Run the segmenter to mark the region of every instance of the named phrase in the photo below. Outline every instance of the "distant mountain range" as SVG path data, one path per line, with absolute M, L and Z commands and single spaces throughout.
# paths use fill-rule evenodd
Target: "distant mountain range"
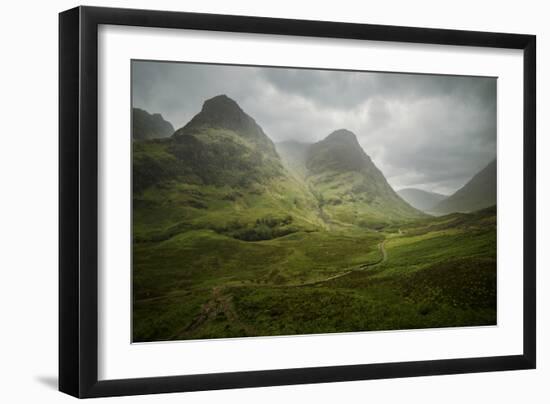
M 470 212 L 475 211 L 495 205 L 497 201 L 497 165 L 495 159 L 483 169 L 469 180 L 465 185 L 450 196 L 433 207 L 432 212 L 439 214 L 446 214 L 454 212 Z
M 405 188 L 397 191 L 398 195 L 415 208 L 427 213 L 430 213 L 437 204 L 449 196 L 442 194 L 426 191 L 420 189 L 412 188 Z
M 161 114 L 151 114 L 144 110 L 137 108 L 133 108 L 132 121 L 132 138 L 135 140 L 141 140 L 170 137 L 174 132 L 174 128 L 171 123 L 164 119 Z

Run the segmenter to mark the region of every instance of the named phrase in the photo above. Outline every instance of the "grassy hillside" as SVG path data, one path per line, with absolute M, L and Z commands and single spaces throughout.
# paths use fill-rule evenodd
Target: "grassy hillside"
M 275 239 L 255 242 L 242 241 L 208 230 L 193 230 L 158 243 L 143 243 L 135 246 L 134 265 L 134 340 L 140 341 L 318 333 L 496 324 L 496 243 L 495 210 L 471 214 L 455 215 L 422 221 L 382 232 L 372 232 L 354 228 L 344 232 L 334 231 L 299 232 Z
M 276 237 L 298 231 L 309 231 L 324 227 L 323 221 L 317 215 L 317 201 L 298 181 L 287 175 L 277 160 L 267 158 L 230 131 L 210 129 L 186 137 L 185 152 L 181 152 L 182 143 L 174 140 L 158 142 L 134 142 L 134 153 L 133 233 L 135 242 L 148 242 L 168 239 L 182 232 L 197 229 L 208 229 L 240 239 L 256 240 Z M 221 165 L 223 170 L 216 169 Z

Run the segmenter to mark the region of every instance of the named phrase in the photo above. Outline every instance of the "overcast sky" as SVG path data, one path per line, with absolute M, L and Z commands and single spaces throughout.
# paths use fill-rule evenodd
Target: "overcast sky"
M 133 61 L 133 106 L 142 108 L 151 113 L 160 113 L 178 129 L 187 123 L 201 108 L 204 100 L 220 94 L 226 94 L 237 102 L 264 130 L 273 141 L 296 140 L 303 142 L 319 141 L 336 129 L 345 128 L 355 133 L 365 151 L 382 171 L 395 190 L 410 187 L 449 194 L 463 185 L 496 156 L 496 79 L 491 78 L 363 72 L 327 71 L 313 70 Z

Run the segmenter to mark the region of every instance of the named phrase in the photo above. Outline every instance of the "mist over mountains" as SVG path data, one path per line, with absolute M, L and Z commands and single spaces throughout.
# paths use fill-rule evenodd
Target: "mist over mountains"
M 436 193 L 414 188 L 405 188 L 397 191 L 398 195 L 400 196 L 412 206 L 427 213 L 431 212 L 434 207 L 440 202 L 449 196 L 437 193 Z

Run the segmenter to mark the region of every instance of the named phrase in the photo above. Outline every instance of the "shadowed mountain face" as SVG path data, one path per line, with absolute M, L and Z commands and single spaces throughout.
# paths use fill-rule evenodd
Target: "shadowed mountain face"
M 141 140 L 170 137 L 174 133 L 174 129 L 171 123 L 163 119 L 162 114 L 150 114 L 146 111 L 138 108 L 133 108 L 132 121 L 132 136 L 134 140 Z
M 224 95 L 220 95 L 204 102 L 202 109 L 191 121 L 182 128 L 176 131 L 172 137 L 174 141 L 170 148 L 171 153 L 181 162 L 185 164 L 186 170 L 201 179 L 202 183 L 221 185 L 225 184 L 231 186 L 240 185 L 244 186 L 254 183 L 264 183 L 275 177 L 284 176 L 284 170 L 272 142 L 257 123 L 239 107 L 235 101 Z
M 398 195 L 415 208 L 428 213 L 434 208 L 434 206 L 446 198 L 448 196 L 437 193 L 430 192 L 414 188 L 405 188 L 397 191 Z
M 408 219 L 422 217 L 422 213 L 412 207 L 400 198 L 390 186 L 382 173 L 375 165 L 369 156 L 364 152 L 353 133 L 342 128 L 332 133 L 323 140 L 312 145 L 308 151 L 305 165 L 307 169 L 308 180 L 314 192 L 320 200 L 325 209 L 335 220 L 347 223 L 360 223 L 366 227 L 378 227 L 398 219 Z
M 271 140 L 253 118 L 246 114 L 235 101 L 225 95 L 220 95 L 205 101 L 201 111 L 191 119 L 191 121 L 175 133 L 174 137 L 178 138 L 187 134 L 206 130 L 209 128 L 222 128 L 236 133 L 242 138 L 247 140 L 272 157 L 276 156 L 275 146 Z
M 494 160 L 478 173 L 466 184 L 452 195 L 435 206 L 432 211 L 441 214 L 445 214 L 455 212 L 471 212 L 496 205 L 497 193 L 497 169 L 496 160 Z

